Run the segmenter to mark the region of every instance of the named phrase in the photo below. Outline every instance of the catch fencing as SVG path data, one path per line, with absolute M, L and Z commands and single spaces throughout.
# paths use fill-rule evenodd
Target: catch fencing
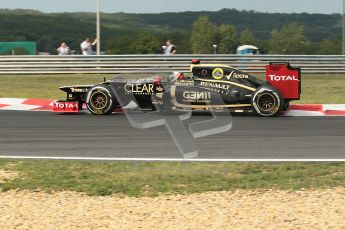
M 229 65 L 251 73 L 260 73 L 265 72 L 265 66 L 271 62 L 289 62 L 291 65 L 301 67 L 303 73 L 315 73 L 313 74 L 323 73 L 338 74 L 345 73 L 345 56 L 341 55 L 250 55 L 246 56 L 232 55 L 176 55 L 172 56 L 156 55 L 113 55 L 91 56 L 0 56 L 0 75 L 21 74 L 73 74 L 77 73 L 84 74 L 111 74 L 134 73 L 138 72 L 143 73 L 153 73 L 177 71 L 183 72 L 188 71 L 192 59 L 200 59 L 202 63 L 212 64 L 213 63 Z

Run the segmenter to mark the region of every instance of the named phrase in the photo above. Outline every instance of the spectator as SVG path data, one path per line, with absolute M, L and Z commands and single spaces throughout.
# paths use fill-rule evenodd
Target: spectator
M 83 55 L 93 55 L 94 53 L 93 49 L 92 51 L 92 46 L 96 45 L 98 41 L 96 38 L 93 42 L 94 43 L 91 43 L 89 38 L 87 38 L 81 43 L 80 47 L 81 45 L 81 50 Z
M 70 49 L 65 42 L 62 42 L 59 48 L 57 49 L 58 55 L 63 56 L 65 55 L 69 55 L 70 53 Z
M 173 55 L 177 52 L 175 44 L 174 46 L 171 40 L 167 40 L 166 43 L 165 53 L 164 51 L 165 55 Z

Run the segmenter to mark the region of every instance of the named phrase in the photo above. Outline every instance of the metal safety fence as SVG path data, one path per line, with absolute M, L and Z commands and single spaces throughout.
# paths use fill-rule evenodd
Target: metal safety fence
M 139 72 L 148 73 L 153 73 L 177 71 L 188 71 L 192 59 L 200 59 L 202 63 L 215 63 L 228 65 L 253 73 L 265 72 L 265 66 L 271 62 L 290 62 L 291 65 L 301 67 L 303 73 L 331 73 L 338 74 L 345 73 L 345 56 L 341 55 L 250 55 L 246 56 L 232 55 L 176 55 L 172 56 L 156 55 L 113 55 L 91 56 L 54 56 L 0 56 L 0 75 L 19 74 L 73 74 L 77 73 L 84 74 L 103 74 L 101 73 L 114 74 Z

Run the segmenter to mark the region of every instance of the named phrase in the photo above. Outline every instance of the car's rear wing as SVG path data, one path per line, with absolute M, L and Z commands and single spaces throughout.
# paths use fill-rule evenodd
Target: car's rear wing
M 266 66 L 266 80 L 276 88 L 280 90 L 285 100 L 299 100 L 301 93 L 301 68 L 292 67 L 288 62 L 272 62 Z

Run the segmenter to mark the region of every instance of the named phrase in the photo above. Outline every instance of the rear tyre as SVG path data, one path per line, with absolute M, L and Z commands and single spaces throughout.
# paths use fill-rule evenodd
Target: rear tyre
M 114 110 L 116 106 L 116 102 L 115 97 L 110 87 L 106 85 L 99 85 L 90 89 L 87 95 L 86 104 L 88 109 L 92 114 L 97 115 L 107 115 L 111 114 Z
M 284 100 L 279 90 L 275 89 L 274 87 L 268 86 L 262 86 L 264 87 L 259 87 L 254 93 L 253 97 L 252 98 L 252 104 L 254 108 L 259 116 L 269 117 L 273 117 L 279 115 L 282 110 L 284 106 Z
M 282 111 L 287 111 L 289 109 L 290 105 L 290 103 L 289 102 L 285 102 L 284 106 L 283 107 Z

